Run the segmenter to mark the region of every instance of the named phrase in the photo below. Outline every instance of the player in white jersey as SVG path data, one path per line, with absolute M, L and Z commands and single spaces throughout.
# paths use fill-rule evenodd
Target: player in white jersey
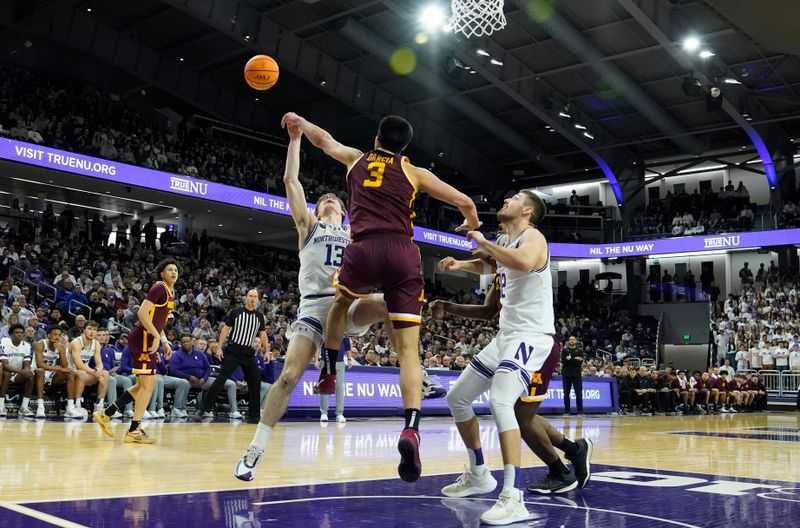
M 82 406 L 82 395 L 85 386 L 98 385 L 97 392 L 97 402 L 94 410 L 102 409 L 108 386 L 109 373 L 104 370 L 100 353 L 101 347 L 94 338 L 98 327 L 97 321 L 87 321 L 82 335 L 72 340 L 70 344 L 70 353 L 68 354 L 69 366 L 75 368 L 77 372 L 75 395 L 75 407 L 82 417 L 88 417 L 88 412 Z M 93 357 L 95 368 L 89 367 L 89 362 Z
M 529 515 L 520 489 L 521 437 L 518 422 L 530 419 L 515 412 L 518 401 L 529 402 L 534 414 L 546 396 L 547 382 L 559 359 L 559 345 L 552 335 L 555 334 L 551 276 L 547 243 L 544 237 L 535 227 L 544 216 L 546 209 L 541 199 L 531 191 L 521 191 L 505 201 L 497 216 L 505 232 L 494 244 L 477 231 L 468 232 L 467 238 L 477 243 L 476 255 L 495 262 L 502 307 L 500 312 L 499 331 L 491 343 L 476 356 L 448 393 L 448 404 L 472 462 L 473 457 L 482 459 L 479 425 L 471 404 L 483 392 L 490 390 L 490 404 L 498 429 L 504 468 L 503 489 L 496 504 L 480 517 L 485 524 L 503 525 L 526 520 Z M 496 483 L 484 465 L 478 474 L 468 468 L 456 482 L 442 489 L 443 494 L 455 497 L 464 497 L 493 490 Z M 541 492 L 562 492 L 575 487 L 577 482 L 557 456 L 548 465 L 554 478 L 564 476 L 565 485 L 544 481 Z M 448 258 L 440 262 L 440 269 L 462 270 L 478 274 L 490 272 L 482 258 L 461 262 Z M 549 452 L 553 453 L 551 441 L 544 426 L 533 427 L 540 447 L 549 445 Z M 584 444 L 582 458 L 587 461 L 591 453 L 591 444 Z M 573 443 L 570 451 L 577 456 L 579 447 Z M 586 462 L 584 483 L 588 478 L 588 462 Z
M 55 385 L 66 384 L 67 404 L 66 418 L 78 418 L 79 414 L 74 405 L 76 377 L 77 373 L 75 369 L 70 367 L 65 348 L 61 343 L 62 329 L 55 325 L 49 328 L 47 332 L 47 338 L 36 343 L 34 349 L 34 365 L 36 376 L 37 402 L 36 418 L 45 418 L 44 399 L 44 385 Z
M 345 249 L 350 241 L 349 227 L 343 226 L 345 216 L 344 203 L 335 194 L 325 194 L 318 200 L 314 213 L 308 210 L 305 194 L 299 179 L 299 153 L 302 134 L 299 128 L 289 127 L 289 144 L 284 179 L 290 210 L 298 233 L 299 251 L 301 266 L 298 279 L 301 296 L 297 319 L 290 328 L 288 350 L 281 374 L 269 391 L 254 438 L 235 470 L 235 477 L 246 481 L 253 480 L 255 467 L 261 460 L 268 438 L 277 422 L 286 412 L 289 397 L 323 341 L 327 314 L 334 298 L 333 275 L 341 264 Z M 381 294 L 353 302 L 348 312 L 348 335 L 363 335 L 372 324 L 385 320 L 388 316 Z M 335 379 L 336 357 L 331 358 L 322 353 L 321 379 Z M 334 393 L 335 383 L 318 384 L 321 393 Z
M 23 387 L 23 397 L 18 415 L 26 417 L 34 415 L 29 407 L 29 403 L 34 384 L 34 373 L 31 368 L 32 358 L 30 344 L 23 340 L 24 328 L 18 324 L 14 324 L 9 327 L 9 336 L 0 340 L 0 364 L 2 364 L 2 377 L 0 381 L 0 417 L 6 416 L 5 401 L 5 396 L 10 384 L 14 383 Z

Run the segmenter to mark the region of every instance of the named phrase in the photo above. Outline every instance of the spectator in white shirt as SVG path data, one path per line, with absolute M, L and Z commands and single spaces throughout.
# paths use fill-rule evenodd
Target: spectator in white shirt
M 798 345 L 794 345 L 789 355 L 789 369 L 792 371 L 800 371 L 800 348 Z
M 762 368 L 766 370 L 773 370 L 775 365 L 774 360 L 774 355 L 773 350 L 768 344 L 765 348 L 761 349 L 760 354 L 762 364 Z
M 786 346 L 786 342 L 782 341 L 779 345 L 774 351 L 775 367 L 779 372 L 789 369 L 789 352 Z
M 762 367 L 761 355 L 760 354 L 761 350 L 757 347 L 753 346 L 750 350 L 750 365 L 752 369 L 756 370 L 760 370 Z
M 736 363 L 736 369 L 740 371 L 749 369 L 749 353 L 745 345 L 741 343 L 735 357 Z

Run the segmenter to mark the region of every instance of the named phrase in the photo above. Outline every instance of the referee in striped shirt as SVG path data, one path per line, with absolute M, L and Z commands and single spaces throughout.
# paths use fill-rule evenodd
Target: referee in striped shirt
M 247 383 L 249 395 L 249 403 L 248 422 L 257 423 L 260 417 L 260 391 L 261 381 L 260 372 L 255 359 L 255 351 L 252 345 L 257 335 L 260 339 L 266 362 L 270 361 L 268 340 L 265 328 L 265 315 L 255 309 L 260 298 L 258 292 L 254 289 L 247 292 L 245 307 L 236 308 L 230 311 L 219 337 L 219 349 L 222 353 L 222 364 L 215 380 L 204 397 L 197 414 L 200 418 L 213 407 L 228 378 L 238 366 L 242 367 Z

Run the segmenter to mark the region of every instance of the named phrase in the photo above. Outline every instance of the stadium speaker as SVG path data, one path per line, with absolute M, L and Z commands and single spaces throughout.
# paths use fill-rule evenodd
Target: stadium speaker
M 706 111 L 715 111 L 721 109 L 723 101 L 722 93 L 719 87 L 715 86 L 711 86 L 707 95 L 706 96 Z
M 700 80 L 694 77 L 688 76 L 683 79 L 682 86 L 683 91 L 687 97 L 697 97 L 701 95 L 703 90 L 702 84 Z
M 443 64 L 443 69 L 445 74 L 449 77 L 455 79 L 459 78 L 461 74 L 464 69 L 464 64 L 460 60 L 455 57 L 451 55 L 446 58 Z

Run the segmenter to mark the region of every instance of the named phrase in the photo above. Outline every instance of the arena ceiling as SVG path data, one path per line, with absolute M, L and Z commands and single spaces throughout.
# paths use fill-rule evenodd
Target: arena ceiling
M 426 0 L 10 0 L 0 2 L 3 56 L 39 68 L 70 66 L 106 79 L 110 87 L 141 97 L 144 89 L 151 104 L 170 105 L 183 112 L 194 110 L 279 136 L 278 116 L 291 109 L 318 121 L 347 143 L 369 145 L 379 118 L 386 113 L 406 114 L 417 129 L 412 158 L 420 164 L 431 164 L 450 181 L 469 188 L 502 192 L 519 183 L 542 185 L 600 177 L 598 158 L 615 165 L 752 147 L 747 130 L 751 126 L 768 141 L 800 137 L 800 62 L 794 22 L 800 18 L 800 3 L 790 0 L 735 1 L 731 0 L 506 0 L 507 27 L 486 39 L 466 39 L 435 27 L 425 30 L 419 16 L 433 2 Z M 281 68 L 281 80 L 271 91 L 259 93 L 247 87 L 242 78 L 243 64 L 255 52 L 276 56 Z M 398 75 L 390 65 L 390 56 L 403 46 L 412 50 L 416 64 L 408 75 Z M 721 89 L 720 109 L 707 109 L 707 95 L 713 86 Z M 687 78 L 698 79 L 699 92 L 688 96 L 683 89 Z M 699 46 L 689 51 L 682 46 L 693 35 Z M 449 1 L 437 0 L 448 11 Z

